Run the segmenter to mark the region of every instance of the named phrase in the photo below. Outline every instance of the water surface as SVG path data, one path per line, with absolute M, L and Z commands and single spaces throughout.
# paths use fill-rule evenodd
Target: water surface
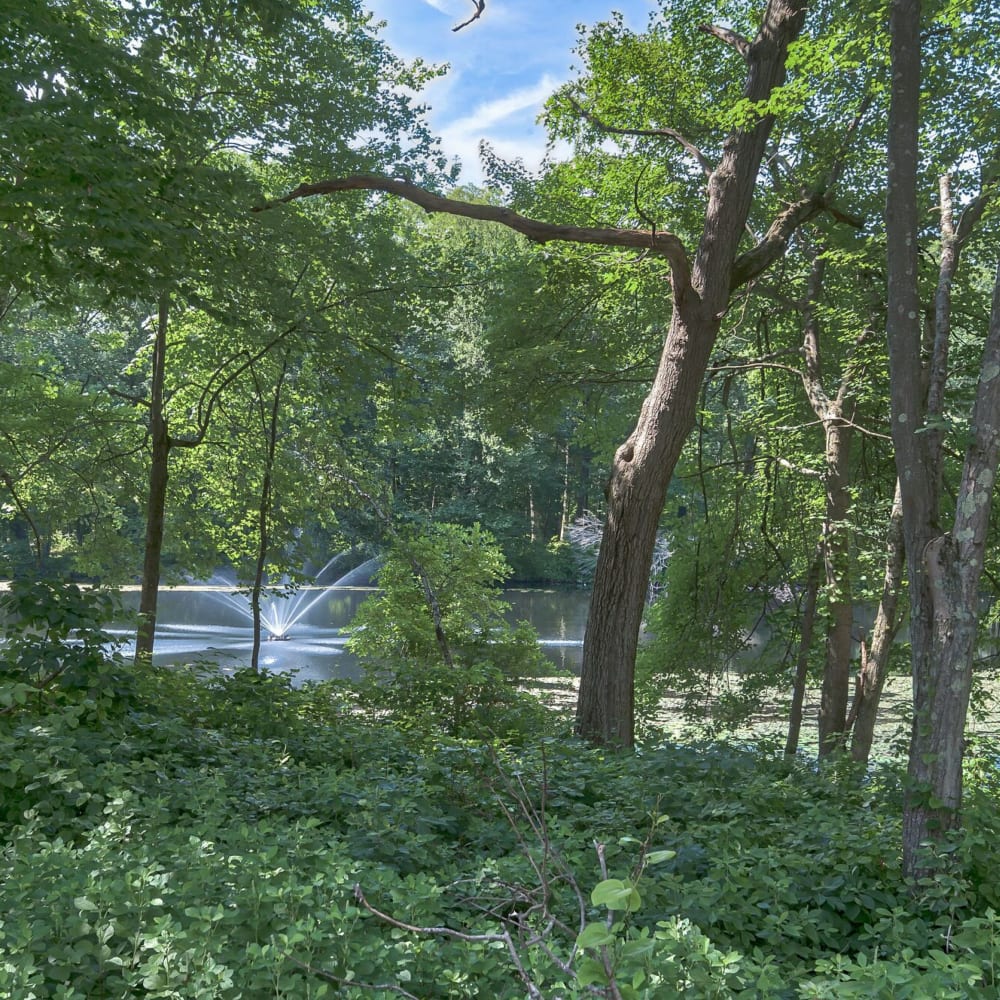
M 262 642 L 260 667 L 277 673 L 296 669 L 301 680 L 356 678 L 360 672 L 356 658 L 346 650 L 347 628 L 361 603 L 376 591 L 370 587 L 333 587 L 329 588 L 303 588 L 289 599 L 276 599 L 277 605 L 268 616 L 283 637 Z M 160 590 L 154 660 L 158 664 L 185 663 L 210 663 L 231 671 L 250 664 L 253 637 L 247 601 L 226 587 L 184 586 Z M 504 592 L 504 600 L 511 606 L 507 616 L 511 622 L 526 620 L 538 631 L 542 651 L 560 669 L 579 674 L 589 594 L 584 591 L 513 589 Z M 137 608 L 138 593 L 126 592 L 122 597 L 127 611 Z M 117 630 L 131 642 L 131 622 L 121 621 Z

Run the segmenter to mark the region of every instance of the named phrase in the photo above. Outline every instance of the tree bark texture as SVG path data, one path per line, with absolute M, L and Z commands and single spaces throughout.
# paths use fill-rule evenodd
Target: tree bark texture
M 169 304 L 169 297 L 164 295 L 160 298 L 154 342 L 149 410 L 149 430 L 151 442 L 143 568 L 141 584 L 138 625 L 134 660 L 137 666 L 151 661 L 154 645 L 162 550 L 165 528 L 165 516 L 169 466 L 170 439 L 164 407 L 164 394 Z
M 708 180 L 709 198 L 701 241 L 693 264 L 689 287 L 674 285 L 673 316 L 652 388 L 644 403 L 635 430 L 615 454 L 607 490 L 606 524 L 596 569 L 585 640 L 576 721 L 577 734 L 595 743 L 625 748 L 634 743 L 634 666 L 656 533 L 670 479 L 693 423 L 701 385 L 733 284 L 737 250 L 748 217 L 761 160 L 774 120 L 765 117 L 752 128 L 730 134 L 718 166 Z M 804 0 L 770 0 L 759 33 L 743 54 L 749 67 L 744 94 L 752 101 L 764 100 L 784 79 L 787 47 L 804 26 Z
M 951 533 L 934 535 L 925 545 L 921 555 L 922 568 L 921 591 L 928 595 L 930 615 L 920 631 L 921 656 L 914 646 L 914 722 L 909 764 L 911 787 L 904 808 L 904 871 L 913 875 L 921 873 L 920 845 L 937 838 L 960 822 L 963 746 L 979 620 L 979 584 L 982 574 L 1000 447 L 1000 268 L 995 281 L 990 326 L 985 343 L 971 426 L 971 440 L 967 449 Z
M 815 625 L 818 595 L 822 565 L 822 548 L 821 545 L 810 565 L 807 578 L 805 595 L 800 619 L 801 623 L 799 645 L 793 682 L 792 698 L 789 711 L 789 725 L 785 748 L 785 756 L 794 756 L 798 749 L 802 724 L 805 693 L 808 676 L 809 656 Z
M 889 656 L 901 619 L 898 608 L 902 586 L 905 555 L 900 490 L 898 480 L 886 535 L 886 557 L 882 591 L 869 644 L 863 645 L 862 660 L 855 695 L 847 725 L 851 735 L 850 752 L 852 759 L 860 763 L 867 763 L 873 742 L 879 704 L 888 670 Z

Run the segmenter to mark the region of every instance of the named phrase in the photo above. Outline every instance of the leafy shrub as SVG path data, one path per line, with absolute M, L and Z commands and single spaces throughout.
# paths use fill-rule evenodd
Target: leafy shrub
M 502 733 L 533 732 L 544 725 L 544 713 L 533 698 L 518 691 L 518 681 L 541 673 L 546 662 L 538 648 L 536 632 L 525 622 L 511 627 L 502 616 L 508 607 L 501 599 L 499 587 L 510 572 L 493 538 L 480 528 L 441 524 L 396 539 L 378 575 L 380 592 L 363 603 L 354 620 L 348 647 L 359 656 L 367 678 L 362 690 L 363 703 L 375 712 L 387 712 L 401 722 L 439 727 L 453 735 L 491 730 Z
M 33 699 L 0 722 L 0 996 L 15 998 L 175 997 L 180 1000 L 398 996 L 524 998 L 529 992 L 504 941 L 509 939 L 525 974 L 542 997 L 727 998 L 997 996 L 995 873 L 1000 857 L 990 746 L 970 763 L 968 828 L 941 849 L 934 877 L 913 888 L 902 883 L 899 854 L 902 773 L 882 766 L 867 775 L 822 771 L 753 746 L 643 746 L 633 755 L 609 754 L 564 738 L 520 744 L 459 740 L 360 716 L 330 683 L 295 689 L 284 679 L 212 678 L 159 668 L 141 672 L 129 710 L 102 716 L 68 697 Z
M 68 697 L 102 708 L 127 699 L 134 692 L 130 672 L 114 652 L 120 641 L 104 627 L 114 616 L 114 599 L 110 594 L 96 589 L 84 590 L 74 584 L 31 579 L 13 581 L 8 590 L 0 595 L 0 616 L 4 620 L 0 636 L 0 711 L 13 712 L 30 699 Z
M 684 693 L 683 712 L 687 722 L 712 733 L 729 732 L 751 720 L 767 696 L 774 696 L 787 685 L 780 661 L 766 646 L 750 652 L 749 630 L 769 600 L 768 579 L 769 553 L 733 534 L 732 528 L 717 520 L 702 523 L 695 535 L 677 534 L 673 541 L 674 548 L 662 574 L 660 594 L 647 609 L 644 625 L 649 637 L 640 647 L 636 663 L 637 711 L 641 724 L 657 712 L 664 690 L 672 688 Z M 772 648 L 782 648 L 779 640 Z

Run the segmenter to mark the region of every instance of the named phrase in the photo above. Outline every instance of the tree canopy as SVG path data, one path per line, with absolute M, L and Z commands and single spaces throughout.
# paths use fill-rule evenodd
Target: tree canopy
M 578 71 L 549 97 L 542 120 L 552 143 L 570 149 L 533 172 L 487 154 L 489 185 L 459 188 L 419 104 L 421 88 L 446 70 L 394 56 L 360 0 L 49 0 L 25 6 L 1 0 L 7 55 L 0 72 L 0 573 L 142 585 L 136 660 L 153 655 L 159 584 L 229 567 L 258 602 L 270 582 L 348 546 L 392 554 L 384 572 L 387 602 L 364 613 L 385 632 L 356 640 L 403 676 L 448 679 L 451 646 L 429 640 L 438 588 L 468 620 L 447 622 L 485 683 L 465 689 L 462 719 L 497 677 L 483 664 L 515 656 L 488 636 L 496 621 L 453 594 L 438 540 L 463 539 L 502 576 L 592 588 L 574 731 L 590 742 L 627 751 L 651 724 L 665 688 L 683 687 L 689 717 L 715 732 L 736 726 L 775 698 L 789 714 L 787 753 L 797 751 L 807 689 L 818 689 L 818 755 L 867 759 L 885 677 L 907 667 L 915 680 L 905 865 L 915 875 L 921 842 L 943 836 L 961 817 L 962 750 L 968 706 L 986 648 L 981 610 L 995 599 L 992 512 L 997 460 L 997 189 L 1000 140 L 996 14 L 969 0 L 880 4 L 793 0 L 663 0 L 640 31 L 616 14 L 579 30 Z M 423 625 L 425 644 L 395 643 L 385 613 Z M 455 30 L 489 31 L 491 8 L 480 1 Z M 523 634 L 512 648 L 531 659 Z

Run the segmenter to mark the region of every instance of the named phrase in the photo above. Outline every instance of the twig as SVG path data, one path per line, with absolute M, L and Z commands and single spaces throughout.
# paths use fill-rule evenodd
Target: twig
M 396 993 L 410 1000 L 420 1000 L 420 999 L 399 986 L 391 984 L 370 984 L 340 977 L 321 969 L 316 968 L 302 962 L 290 955 L 286 954 L 286 959 L 304 971 L 321 979 L 342 987 L 350 986 L 363 989 L 387 991 Z
M 508 940 L 509 934 L 505 933 L 469 934 L 443 926 L 418 926 L 405 923 L 379 910 L 368 902 L 359 883 L 355 883 L 353 891 L 355 899 L 361 907 L 380 919 L 394 927 L 413 933 L 432 936 L 443 936 L 467 942 L 490 943 Z
M 541 992 L 531 980 L 524 966 L 510 932 L 505 929 L 502 933 L 470 934 L 442 926 L 438 927 L 423 927 L 408 924 L 378 910 L 367 901 L 359 884 L 354 885 L 354 896 L 359 905 L 375 916 L 392 926 L 416 934 L 445 937 L 471 943 L 487 943 L 504 942 L 513 963 L 532 1000 L 543 1000 Z

